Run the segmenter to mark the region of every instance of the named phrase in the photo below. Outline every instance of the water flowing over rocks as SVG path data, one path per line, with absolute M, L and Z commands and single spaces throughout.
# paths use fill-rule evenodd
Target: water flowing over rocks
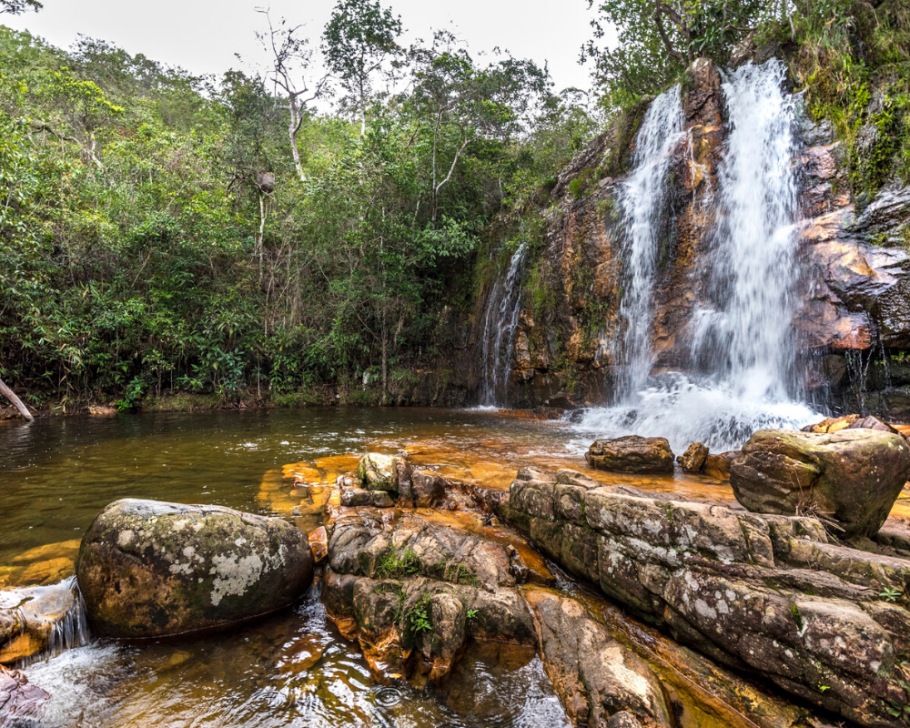
M 636 436 L 628 436 L 623 438 L 596 440 L 590 447 L 584 458 L 590 466 L 599 470 L 639 474 L 660 473 L 672 473 L 674 468 L 674 455 L 666 438 L 644 438 Z
M 542 311 L 526 289 L 509 313 L 511 350 L 501 356 L 512 368 L 497 374 L 498 400 L 526 408 L 542 405 L 560 391 L 572 391 L 574 401 L 617 405 L 609 418 L 596 411 L 581 419 L 587 431 L 602 436 L 630 432 L 667 436 L 676 450 L 696 439 L 715 449 L 728 449 L 761 428 L 800 427 L 812 421 L 813 409 L 862 412 L 893 421 L 910 421 L 910 368 L 900 353 L 910 351 L 910 260 L 906 247 L 910 226 L 910 188 L 892 179 L 871 199 L 853 199 L 847 148 L 833 136 L 831 125 L 813 123 L 800 96 L 791 94 L 785 65 L 775 58 L 758 65 L 745 64 L 725 76 L 706 59 L 691 65 L 677 94 L 681 120 L 666 94 L 633 110 L 620 123 L 591 142 L 560 174 L 546 212 L 546 243 L 534 267 L 554 302 Z M 476 319 L 473 338 L 478 362 L 481 358 L 483 321 Z M 627 203 L 637 180 L 639 189 L 653 192 L 631 208 Z M 472 390 L 482 399 L 482 377 L 475 366 Z M 642 243 L 631 251 L 631 237 Z
M 751 512 L 790 515 L 815 515 L 830 522 L 847 537 L 858 536 L 873 537 L 878 533 L 910 475 L 910 446 L 901 435 L 885 430 L 847 427 L 825 433 L 766 430 L 754 433 L 731 466 L 731 484 L 738 501 Z
M 224 627 L 286 607 L 304 593 L 313 579 L 313 559 L 306 535 L 293 525 L 279 518 L 267 518 L 216 506 L 187 505 L 126 498 L 108 505 L 96 518 L 83 538 L 76 566 L 79 587 L 84 598 L 91 626 L 100 635 L 125 638 L 149 638 Z
M 0 664 L 9 665 L 41 655 L 79 646 L 87 640 L 87 632 L 81 596 L 75 586 L 74 581 L 71 577 L 55 585 L 30 587 L 0 591 Z
M 537 468 L 523 468 L 513 483 L 505 505 L 510 522 L 570 572 L 588 579 L 639 616 L 669 631 L 674 638 L 727 665 L 757 674 L 793 694 L 865 726 L 900 726 L 893 707 L 906 705 L 909 697 L 902 686 L 910 677 L 905 657 L 910 649 L 910 616 L 907 593 L 910 582 L 910 560 L 874 554 L 834 544 L 818 519 L 748 513 L 625 487 L 602 486 L 583 475 L 563 470 L 556 474 Z

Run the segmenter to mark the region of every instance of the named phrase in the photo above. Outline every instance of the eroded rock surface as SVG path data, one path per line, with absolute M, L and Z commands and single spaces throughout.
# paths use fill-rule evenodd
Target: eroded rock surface
M 896 499 L 910 475 L 910 446 L 902 436 L 889 431 L 865 428 L 853 429 L 849 426 L 826 433 L 798 432 L 783 430 L 763 430 L 754 434 L 731 465 L 731 484 L 738 501 L 750 511 L 788 515 L 810 514 L 834 520 L 845 536 L 874 536 L 884 523 Z
M 561 698 L 570 719 L 576 724 L 585 724 L 592 727 L 621 725 L 630 728 L 647 728 L 672 725 L 660 684 L 648 665 L 624 647 L 576 600 L 538 589 L 526 591 L 525 597 L 533 612 L 541 654 L 547 673 Z
M 701 443 L 696 442 L 691 444 L 682 455 L 678 456 L 677 460 L 684 471 L 692 473 L 697 473 L 701 471 L 709 454 L 709 449 Z
M 138 638 L 172 635 L 198 630 L 219 628 L 280 609 L 296 600 L 310 585 L 313 575 L 313 560 L 306 534 L 280 518 L 267 518 L 220 507 L 188 505 L 132 499 L 113 502 L 100 513 L 85 534 L 76 565 L 78 582 L 92 627 L 99 635 Z
M 671 725 L 659 684 L 649 666 L 617 641 L 578 602 L 543 591 L 519 591 L 514 573 L 527 568 L 515 563 L 516 549 L 436 522 L 414 512 L 359 508 L 339 510 L 333 520 L 324 590 L 326 608 L 344 634 L 355 638 L 378 678 L 406 677 L 417 684 L 422 677 L 443 686 L 470 640 L 505 642 L 527 645 L 537 649 L 572 721 L 577 725 L 607 726 L 614 715 L 628 718 L 634 728 L 648 728 Z M 578 473 L 582 483 L 591 480 Z
M 831 543 L 818 519 L 744 513 L 724 507 L 663 498 L 636 489 L 601 486 L 578 478 L 570 487 L 567 476 L 529 468 L 521 471 L 509 490 L 508 517 L 535 544 L 570 571 L 589 580 L 643 618 L 670 631 L 674 638 L 729 666 L 750 671 L 811 702 L 865 726 L 899 726 L 892 703 L 906 705 L 909 699 L 902 685 L 910 676 L 905 657 L 910 651 L 909 560 L 872 554 Z
M 595 441 L 584 456 L 590 466 L 596 469 L 607 471 L 640 474 L 672 473 L 674 468 L 674 457 L 668 441 L 664 438 L 645 438 L 637 436 L 629 436 L 613 439 L 604 439 Z

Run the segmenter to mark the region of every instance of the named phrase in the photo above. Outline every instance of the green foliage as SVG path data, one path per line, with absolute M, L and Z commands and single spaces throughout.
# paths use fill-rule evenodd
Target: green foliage
M 893 603 L 897 601 L 902 595 L 902 591 L 894 588 L 885 587 L 879 596 L 889 602 Z
M 334 9 L 323 36 L 323 47 L 328 67 L 341 78 L 341 84 L 346 92 L 349 104 L 360 112 L 362 120 L 362 134 L 365 130 L 367 101 L 372 91 L 372 80 L 375 74 L 382 72 L 385 61 L 394 58 L 401 51 L 396 41 L 402 31 L 402 20 L 393 14 L 390 8 L 383 8 L 378 0 L 339 0 Z
M 828 118 L 847 148 L 850 167 L 850 183 L 860 207 L 868 203 L 893 174 L 910 183 L 910 26 L 910 8 L 899 0 L 885 0 L 875 8 L 856 0 L 827 0 L 807 7 L 794 18 L 794 37 L 799 49 L 792 63 L 794 74 L 806 85 L 811 112 L 816 119 Z
M 414 552 L 410 550 L 400 553 L 394 548 L 391 548 L 382 554 L 377 565 L 376 573 L 381 578 L 392 578 L 417 574 L 419 570 L 419 560 Z
M 582 60 L 594 61 L 594 80 L 602 87 L 604 102 L 610 107 L 627 107 L 646 95 L 660 92 L 698 57 L 707 57 L 722 65 L 726 64 L 732 50 L 760 21 L 774 16 L 780 4 L 753 0 L 589 0 L 589 5 L 596 8 L 599 14 L 592 23 L 595 37 L 582 48 Z M 601 47 L 600 42 L 615 28 L 618 42 Z
M 545 70 L 504 55 L 485 65 L 454 53 L 441 61 L 442 46 L 398 52 L 398 20 L 374 4 L 340 3 L 323 43 L 361 44 L 374 61 L 343 72 L 342 87 L 350 92 L 358 74 L 388 72 L 409 75 L 408 92 L 386 99 L 363 87 L 369 122 L 358 136 L 344 116 L 302 112 L 297 133 L 302 177 L 289 153 L 287 94 L 276 96 L 265 78 L 232 70 L 216 83 L 126 52 L 106 42 L 81 37 L 69 54 L 28 35 L 0 27 L 0 312 L 0 375 L 35 402 L 98 399 L 125 409 L 183 401 L 183 395 L 226 401 L 269 399 L 285 405 L 307 402 L 322 384 L 339 385 L 346 401 L 379 402 L 415 387 L 410 370 L 434 364 L 441 351 L 439 319 L 454 300 L 465 301 L 480 240 L 501 241 L 500 232 L 543 239 L 536 203 L 543 180 L 554 175 L 593 126 L 574 98 L 550 96 Z M 440 126 L 430 97 L 458 100 Z M 356 385 L 366 371 L 379 375 L 371 389 Z M 441 70 L 457 58 L 467 64 L 457 73 Z M 265 172 L 274 177 L 274 186 L 259 184 Z
M 0 0 L 0 14 L 10 14 L 14 15 L 23 13 L 29 11 L 39 11 L 43 7 L 42 3 L 37 0 Z
M 430 603 L 431 595 L 425 592 L 421 597 L 404 615 L 406 631 L 411 637 L 415 637 L 432 629 L 432 621 L 430 613 Z

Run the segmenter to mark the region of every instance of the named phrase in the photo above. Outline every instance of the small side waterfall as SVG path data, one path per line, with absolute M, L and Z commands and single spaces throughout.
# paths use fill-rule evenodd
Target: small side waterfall
M 52 624 L 48 645 L 47 655 L 51 657 L 70 649 L 88 644 L 91 638 L 89 625 L 87 620 L 85 603 L 75 577 L 71 577 L 63 582 L 74 592 L 74 605 L 66 612 L 64 616 Z
M 512 255 L 508 269 L 496 282 L 487 300 L 484 319 L 482 358 L 483 383 L 481 403 L 485 406 L 506 405 L 508 382 L 511 370 L 515 332 L 520 311 L 520 292 L 521 274 L 527 246 L 523 242 Z
M 782 88 L 786 70 L 780 61 L 772 60 L 760 66 L 747 65 L 727 74 L 723 85 L 730 130 L 718 178 L 716 222 L 711 245 L 712 272 L 705 289 L 710 303 L 695 311 L 689 326 L 692 370 L 649 378 L 652 361 L 649 352 L 655 240 L 665 193 L 657 183 L 637 181 L 646 174 L 641 155 L 636 155 L 636 167 L 623 188 L 623 205 L 630 243 L 622 311 L 626 318 L 625 355 L 616 406 L 588 411 L 580 423 L 581 429 L 603 436 L 630 434 L 667 437 L 677 451 L 698 440 L 715 450 L 740 446 L 757 428 L 802 426 L 815 418 L 813 411 L 798 401 L 799 393 L 791 375 L 796 351 L 792 325 L 792 294 L 795 283 L 797 184 L 793 162 L 795 154 L 795 101 Z M 641 152 L 653 144 L 652 154 L 667 154 L 677 140 L 678 130 L 668 110 L 670 102 L 664 95 L 652 102 L 638 141 Z M 662 128 L 650 130 L 647 123 L 661 119 Z M 657 135 L 656 141 L 644 143 L 646 131 Z M 652 171 L 647 179 L 662 179 Z M 678 101 L 678 90 L 670 90 Z
M 648 108 L 637 136 L 632 172 L 620 189 L 619 200 L 626 237 L 625 247 L 624 292 L 619 312 L 625 324 L 623 337 L 622 364 L 617 390 L 617 402 L 628 401 L 646 384 L 653 362 L 650 332 L 652 316 L 652 301 L 660 238 L 667 201 L 667 180 L 671 153 L 682 138 L 684 119 L 680 98 L 680 87 L 676 86 L 657 97 Z

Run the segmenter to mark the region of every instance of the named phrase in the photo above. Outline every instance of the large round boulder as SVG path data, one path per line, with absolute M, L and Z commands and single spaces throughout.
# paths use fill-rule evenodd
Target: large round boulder
M 614 439 L 603 439 L 595 441 L 584 456 L 591 468 L 607 471 L 640 474 L 674 473 L 674 455 L 666 438 L 645 438 L 638 436 L 627 436 Z
M 756 432 L 731 464 L 731 483 L 737 500 L 750 511 L 786 515 L 815 515 L 835 521 L 847 537 L 859 535 L 872 537 L 879 531 L 910 474 L 910 446 L 902 436 L 886 431 L 870 429 L 843 429 L 832 433 L 817 433 L 781 430 L 765 430 Z
M 77 577 L 91 625 L 99 635 L 126 638 L 147 638 L 220 628 L 280 609 L 292 603 L 309 587 L 313 576 L 313 560 L 306 534 L 285 520 L 258 516 L 216 506 L 188 505 L 126 498 L 108 505 L 96 518 L 82 540 L 76 565 Z

